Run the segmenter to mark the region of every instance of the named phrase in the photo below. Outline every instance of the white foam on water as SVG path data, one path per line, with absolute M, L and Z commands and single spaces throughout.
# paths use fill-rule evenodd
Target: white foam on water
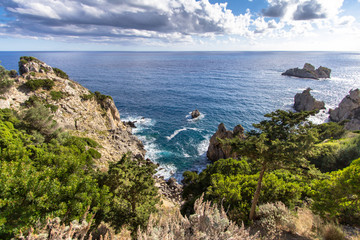
M 201 156 L 205 155 L 207 151 L 209 146 L 210 140 L 211 135 L 207 135 L 203 138 L 206 138 L 202 141 L 201 141 L 197 147 L 197 151 L 199 156 Z
M 200 129 L 194 128 L 189 128 L 185 127 L 180 129 L 173 131 L 175 132 L 171 135 L 166 137 L 169 141 L 172 139 L 181 132 L 183 131 L 190 130 L 197 131 L 201 131 Z
M 328 111 L 330 110 L 327 109 L 323 109 L 319 111 L 320 112 L 313 116 L 311 116 L 308 118 L 312 123 L 316 124 L 320 124 L 324 123 L 329 122 L 329 115 Z
M 130 116 L 121 120 L 125 122 L 131 121 L 132 122 L 136 122 L 134 123 L 136 127 L 137 128 L 133 128 L 132 131 L 135 134 L 140 132 L 146 129 L 155 125 L 156 121 L 150 118 L 146 118 L 142 116 Z
M 177 169 L 173 164 L 162 164 L 156 169 L 157 173 L 154 175 L 164 177 L 166 180 L 173 176 L 176 173 Z

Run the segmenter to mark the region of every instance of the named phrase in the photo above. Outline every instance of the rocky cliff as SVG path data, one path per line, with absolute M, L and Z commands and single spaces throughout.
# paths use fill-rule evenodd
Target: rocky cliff
M 27 108 L 28 103 L 36 99 L 42 102 L 52 109 L 54 117 L 60 127 L 74 135 L 91 138 L 98 142 L 102 147 L 98 149 L 102 156 L 97 162 L 98 168 L 106 168 L 108 161 L 115 161 L 121 158 L 124 153 L 132 152 L 134 158 L 144 158 L 145 152 L 142 142 L 138 140 L 122 122 L 118 111 L 111 97 L 103 95 L 97 92 L 93 93 L 73 80 L 69 80 L 67 74 L 56 68 L 53 68 L 45 63 L 33 57 L 22 57 L 19 63 L 19 70 L 20 76 L 14 77 L 14 85 L 1 94 L 0 103 L 0 108 L 12 108 L 21 112 Z M 45 87 L 38 87 L 38 85 L 45 82 L 49 85 Z
M 291 76 L 302 78 L 309 78 L 313 79 L 326 78 L 330 78 L 331 70 L 331 69 L 324 67 L 321 66 L 317 69 L 312 65 L 308 63 L 305 63 L 303 69 L 295 68 L 289 69 L 283 73 L 282 74 L 282 75 Z
M 219 124 L 218 128 L 214 135 L 211 137 L 210 142 L 208 149 L 207 154 L 208 159 L 214 162 L 220 159 L 233 158 L 237 158 L 236 154 L 235 153 L 231 153 L 231 148 L 227 146 L 223 146 L 219 141 L 218 139 L 231 139 L 235 137 L 244 138 L 244 128 L 240 125 L 235 126 L 234 130 L 232 131 L 226 129 L 225 125 L 222 123 L 220 124 Z
M 294 98 L 294 109 L 297 111 L 310 111 L 315 110 L 319 111 L 321 109 L 325 109 L 325 103 L 322 101 L 318 101 L 311 95 L 310 91 L 313 90 L 310 88 L 308 88 L 301 93 L 297 93 Z
M 330 110 L 330 119 L 333 121 L 338 122 L 346 120 L 347 121 L 345 124 L 345 128 L 349 130 L 360 130 L 360 90 L 358 89 L 354 89 L 356 90 L 351 90 L 347 96 L 342 100 L 337 108 L 333 110 Z

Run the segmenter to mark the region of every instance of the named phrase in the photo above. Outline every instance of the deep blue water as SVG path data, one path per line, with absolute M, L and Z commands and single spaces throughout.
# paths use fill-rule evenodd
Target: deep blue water
M 161 164 L 160 173 L 168 177 L 172 175 L 180 179 L 183 171 L 203 168 L 208 163 L 205 155 L 209 139 L 216 130 L 219 123 L 224 122 L 229 129 L 240 123 L 249 131 L 251 124 L 263 120 L 263 115 L 277 109 L 291 109 L 294 95 L 308 87 L 313 89 L 312 93 L 317 99 L 325 101 L 328 107 L 334 108 L 351 89 L 360 87 L 360 53 L 316 52 L 0 52 L 1 64 L 8 69 L 17 69 L 17 63 L 21 55 L 34 56 L 54 67 L 64 70 L 73 79 L 91 90 L 112 96 L 123 120 L 137 120 L 138 128 L 133 131 L 144 142 L 150 159 Z M 302 67 L 305 62 L 309 62 L 317 67 L 321 65 L 332 69 L 332 78 L 328 80 L 319 80 L 302 79 L 280 76 L 287 68 Z M 198 121 L 189 120 L 189 112 L 198 108 L 203 115 Z M 322 121 L 326 118 L 324 114 L 313 120 Z

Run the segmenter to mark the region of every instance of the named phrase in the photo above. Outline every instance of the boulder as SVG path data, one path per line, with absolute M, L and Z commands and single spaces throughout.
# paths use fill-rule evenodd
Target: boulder
M 360 130 L 360 90 L 358 89 L 354 89 L 356 90 L 351 90 L 347 96 L 342 100 L 337 108 L 333 110 L 330 110 L 330 120 L 334 121 L 335 122 L 340 122 L 346 120 L 347 120 L 347 123 L 345 124 L 345 128 L 349 130 Z
M 318 101 L 311 95 L 310 91 L 313 90 L 310 88 L 308 88 L 301 93 L 297 93 L 294 98 L 294 109 L 299 112 L 302 111 L 310 111 L 315 110 L 319 111 L 321 109 L 325 109 L 325 103 L 322 101 Z
M 244 128 L 240 125 L 235 126 L 234 130 L 232 131 L 227 130 L 224 124 L 222 123 L 220 124 L 219 124 L 218 128 L 214 135 L 211 137 L 210 142 L 207 153 L 207 156 L 210 161 L 214 162 L 220 159 L 233 158 L 237 158 L 237 155 L 235 153 L 231 153 L 231 148 L 228 146 L 224 146 L 220 143 L 218 139 L 230 139 L 235 137 L 244 138 Z
M 49 73 L 54 73 L 53 68 L 45 63 L 33 57 L 21 57 L 21 58 L 19 62 L 19 74 L 22 75 L 26 73 L 33 72 L 46 74 Z
M 197 109 L 191 112 L 191 116 L 193 119 L 199 117 L 201 115 L 199 111 Z
M 313 79 L 326 78 L 330 78 L 331 70 L 331 69 L 324 67 L 321 66 L 317 69 L 312 65 L 308 63 L 305 63 L 303 69 L 295 68 L 289 69 L 283 73 L 282 74 L 282 75 L 291 76 L 302 78 L 309 78 Z

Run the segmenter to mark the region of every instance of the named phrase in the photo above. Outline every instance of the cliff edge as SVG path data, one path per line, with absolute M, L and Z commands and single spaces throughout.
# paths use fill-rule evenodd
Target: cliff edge
M 21 57 L 19 64 L 19 75 L 12 77 L 14 84 L 1 94 L 0 101 L 0 108 L 11 108 L 21 112 L 27 109 L 34 100 L 42 102 L 46 106 L 50 108 L 53 113 L 54 118 L 62 129 L 68 131 L 73 135 L 91 138 L 96 141 L 102 146 L 98 150 L 101 154 L 101 158 L 96 161 L 99 168 L 106 168 L 109 161 L 116 161 L 121 159 L 122 155 L 128 152 L 132 152 L 134 158 L 145 158 L 145 151 L 142 142 L 132 135 L 131 131 L 121 120 L 120 115 L 116 107 L 112 98 L 97 92 L 93 93 L 88 89 L 73 80 L 69 79 L 68 75 L 59 69 L 54 68 L 39 60 L 33 57 Z

